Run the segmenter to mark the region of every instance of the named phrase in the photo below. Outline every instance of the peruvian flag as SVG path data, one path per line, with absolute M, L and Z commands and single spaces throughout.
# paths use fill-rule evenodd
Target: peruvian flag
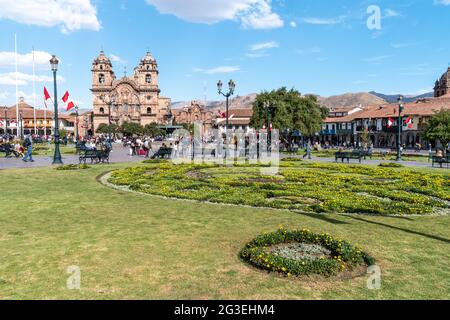
M 71 109 L 75 108 L 75 105 L 73 101 L 71 101 L 67 104 L 67 108 L 66 111 L 70 111 Z
M 404 122 L 406 126 L 410 129 L 414 128 L 413 127 L 413 121 L 411 117 L 408 117 Z
M 44 87 L 44 100 L 46 101 L 50 99 L 51 99 L 51 97 L 46 87 Z
M 66 92 L 62 98 L 62 100 L 64 103 L 68 103 L 67 102 L 69 98 L 69 93 L 67 90 Z
M 395 121 L 391 118 L 389 118 L 388 121 L 388 128 L 394 127 L 393 126 L 395 123 Z
M 219 117 L 222 118 L 226 118 L 226 113 L 222 112 L 219 110 L 218 113 Z

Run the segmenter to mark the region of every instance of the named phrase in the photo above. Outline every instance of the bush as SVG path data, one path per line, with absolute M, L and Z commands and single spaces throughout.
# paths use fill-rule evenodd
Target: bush
M 306 229 L 298 230 L 287 230 L 282 228 L 273 233 L 266 233 L 259 236 L 245 246 L 239 254 L 240 258 L 254 267 L 271 272 L 277 272 L 289 276 L 293 275 L 295 276 L 315 274 L 328 276 L 335 275 L 339 272 L 347 270 L 351 270 L 356 267 L 363 265 L 369 266 L 374 264 L 376 260 L 356 246 L 352 246 L 349 242 L 337 239 L 327 234 L 315 234 Z M 321 251 L 320 247 L 329 252 L 329 256 L 325 256 L 313 258 L 307 254 L 303 257 L 296 257 L 280 254 L 281 250 L 275 251 L 270 251 L 274 246 L 286 244 L 296 244 L 309 244 L 313 245 L 312 250 L 314 254 Z
M 66 165 L 57 167 L 56 170 L 63 171 L 81 170 L 89 169 L 91 167 L 85 164 L 77 165 L 72 164 L 70 165 Z
M 379 167 L 390 168 L 400 168 L 405 166 L 403 165 L 398 163 L 392 162 L 383 162 L 379 164 Z

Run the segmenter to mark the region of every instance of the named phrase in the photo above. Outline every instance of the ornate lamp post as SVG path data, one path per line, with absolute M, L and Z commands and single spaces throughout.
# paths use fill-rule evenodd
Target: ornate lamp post
M 265 101 L 267 102 L 264 102 L 264 108 L 266 112 L 267 126 L 267 133 L 268 131 L 267 140 L 267 147 L 269 151 L 269 149 L 271 145 L 272 132 L 271 131 L 271 125 L 272 119 L 271 119 L 274 108 L 269 101 Z
M 223 84 L 221 80 L 219 80 L 219 81 L 217 84 L 218 92 L 225 97 L 226 97 L 226 130 L 230 129 L 229 128 L 229 99 L 234 93 L 236 85 L 235 84 L 233 80 L 231 80 L 228 82 L 229 90 L 226 94 L 222 91 L 223 87 Z
M 398 126 L 397 148 L 397 157 L 396 161 L 400 161 L 402 160 L 401 156 L 402 140 L 402 132 L 403 120 L 402 113 L 404 109 L 403 101 L 403 97 L 401 94 L 398 98 L 399 107 Z
M 79 108 L 77 105 L 75 108 L 76 113 L 75 124 L 75 138 L 77 143 L 79 139 L 79 132 L 78 128 L 79 120 L 79 114 L 78 112 Z
M 5 108 L 5 136 L 7 140 L 8 141 L 9 141 L 8 126 L 8 115 L 7 108 Z
M 63 164 L 63 163 L 60 150 L 60 143 L 59 126 L 58 111 L 57 88 L 57 80 L 56 82 L 57 77 L 56 75 L 57 73 L 59 61 L 56 57 L 57 56 L 53 55 L 51 61 L 50 59 L 51 68 L 53 72 L 54 84 L 54 131 L 55 145 L 55 149 L 53 161 L 53 164 Z

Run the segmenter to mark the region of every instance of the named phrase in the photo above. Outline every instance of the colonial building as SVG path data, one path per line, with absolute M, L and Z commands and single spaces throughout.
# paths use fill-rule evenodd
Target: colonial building
M 395 147 L 399 127 L 397 126 L 402 125 L 402 144 L 409 148 L 413 148 L 417 142 L 423 146 L 427 143 L 423 139 L 422 135 L 430 118 L 438 112 L 442 110 L 450 110 L 450 94 L 434 98 L 420 99 L 414 102 L 404 104 L 404 109 L 402 115 L 404 121 L 410 119 L 410 123 L 398 123 L 399 105 L 395 103 L 393 104 L 368 106 L 356 112 L 338 117 L 330 117 L 325 120 L 321 134 L 321 138 L 322 142 L 330 142 L 331 144 L 356 143 L 360 142 L 362 134 L 368 134 L 371 141 L 376 148 L 386 148 Z M 394 122 L 391 127 L 388 123 L 390 119 Z
M 436 81 L 434 91 L 434 97 L 438 97 L 446 95 L 450 93 L 450 66 L 447 71 L 447 72 L 444 73 L 440 79 Z
M 185 106 L 182 110 L 173 110 L 174 123 L 183 125 L 186 124 L 192 124 L 197 121 L 201 121 L 203 124 L 204 132 L 207 133 L 212 129 L 214 122 L 214 116 L 213 112 L 209 111 L 198 102 L 196 101 L 192 101 L 190 106 Z
M 170 114 L 171 100 L 160 96 L 160 90 L 158 84 L 158 78 L 159 74 L 157 62 L 151 54 L 147 53 L 134 70 L 134 74 L 128 77 L 125 72 L 123 77 L 118 79 L 114 73 L 112 63 L 102 50 L 99 55 L 94 61 L 92 67 L 92 81 L 93 107 L 93 121 L 94 131 L 98 128 L 100 124 L 109 124 L 109 121 L 114 124 L 120 125 L 126 122 L 135 122 L 144 126 L 151 123 L 163 124 L 167 124 L 168 118 Z
M 29 134 L 48 135 L 52 134 L 54 125 L 53 116 L 54 118 L 54 114 L 51 110 L 35 109 L 27 103 L 22 96 L 19 100 L 18 107 L 19 113 L 17 117 L 17 109 L 15 105 L 8 107 L 0 107 L 0 134 L 4 134 L 6 133 L 15 136 L 21 136 L 21 134 Z M 68 115 L 59 115 L 59 127 L 73 134 L 75 129 L 75 117 Z M 17 124 L 17 118 L 20 120 Z M 35 121 L 35 116 L 36 118 L 36 124 Z
M 228 124 L 230 129 L 235 130 L 241 130 L 245 132 L 250 132 L 254 130 L 250 126 L 250 122 L 253 115 L 253 109 L 250 108 L 246 109 L 229 109 L 229 119 Z M 225 132 L 226 126 L 226 117 L 216 117 L 216 125 L 221 132 Z

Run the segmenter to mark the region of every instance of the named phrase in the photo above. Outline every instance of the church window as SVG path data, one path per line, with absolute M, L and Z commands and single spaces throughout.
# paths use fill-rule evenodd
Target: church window
M 147 65 L 146 69 L 147 67 L 147 70 L 150 70 L 150 65 Z
M 151 79 L 152 81 L 151 77 L 150 73 L 149 75 L 148 73 L 146 76 L 146 83 L 151 84 Z
M 103 114 L 105 113 L 105 111 L 103 107 L 101 108 L 100 109 L 100 113 Z
M 152 109 L 151 108 L 147 108 L 147 114 L 152 114 Z
M 104 74 L 100 74 L 99 77 L 99 82 L 100 84 L 104 84 L 105 82 L 105 78 Z
M 100 65 L 100 70 L 103 70 L 103 65 Z

